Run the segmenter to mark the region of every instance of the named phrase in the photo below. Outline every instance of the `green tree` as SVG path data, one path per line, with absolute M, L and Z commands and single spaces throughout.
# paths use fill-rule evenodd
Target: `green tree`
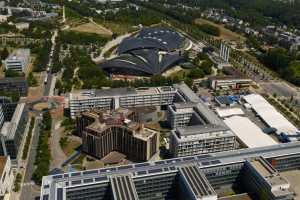
M 6 47 L 2 50 L 1 55 L 1 60 L 5 60 L 9 55 L 8 49 Z
M 188 76 L 189 77 L 193 79 L 203 78 L 205 74 L 204 73 L 202 69 L 198 68 L 195 68 L 191 70 Z
M 23 74 L 17 71 L 9 69 L 8 68 L 5 72 L 5 77 L 19 77 L 23 76 Z
M 27 79 L 28 83 L 30 87 L 34 87 L 37 86 L 38 83 L 32 72 L 30 72 Z
M 220 29 L 218 27 L 208 24 L 202 24 L 198 26 L 200 30 L 208 34 L 215 36 L 220 36 Z

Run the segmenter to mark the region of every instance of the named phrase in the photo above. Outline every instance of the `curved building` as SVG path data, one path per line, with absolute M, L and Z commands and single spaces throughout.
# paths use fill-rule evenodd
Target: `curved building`
M 181 54 L 181 50 L 183 50 L 188 43 L 188 40 L 180 34 L 170 29 L 164 28 L 146 28 L 141 30 L 138 35 L 124 39 L 119 46 L 117 50 L 118 56 L 101 64 L 100 67 L 107 72 L 111 74 L 117 74 L 140 75 L 147 76 L 160 74 L 174 66 L 179 63 L 183 61 L 183 57 Z

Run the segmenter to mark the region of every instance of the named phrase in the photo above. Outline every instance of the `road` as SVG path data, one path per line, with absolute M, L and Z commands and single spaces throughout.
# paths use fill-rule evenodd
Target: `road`
M 20 200 L 30 200 L 35 199 L 38 195 L 39 197 L 39 187 L 31 180 L 35 165 L 34 164 L 36 155 L 36 151 L 38 143 L 39 135 L 39 125 L 41 121 L 41 117 L 37 117 L 33 133 L 32 143 L 30 147 L 30 150 L 26 168 L 25 171 L 24 180 L 22 186 L 20 198 Z M 52 45 L 51 50 L 49 57 L 49 61 L 47 65 L 47 69 L 45 76 L 47 77 L 47 81 L 44 84 L 43 90 L 43 95 L 46 96 L 53 95 L 54 85 L 55 85 L 56 75 L 52 75 L 50 71 L 50 67 L 52 66 L 52 62 L 53 62 L 52 58 L 54 51 L 56 38 L 58 34 L 58 30 L 55 30 L 54 33 L 51 38 Z
M 47 65 L 47 70 L 46 74 L 47 78 L 45 83 L 44 81 L 45 86 L 44 87 L 44 91 L 43 95 L 46 96 L 53 95 L 53 92 L 56 79 L 56 74 L 51 74 L 51 72 L 50 68 L 52 67 L 53 61 L 53 55 L 55 48 L 56 42 L 56 38 L 58 35 L 58 30 L 55 30 L 54 33 L 51 38 L 51 42 L 52 44 L 50 53 L 49 58 L 49 63 Z
M 31 147 L 29 152 L 29 156 L 27 161 L 26 172 L 25 170 L 24 180 L 21 192 L 20 199 L 21 200 L 31 200 L 35 198 L 35 197 L 39 195 L 39 192 L 38 187 L 36 187 L 34 183 L 31 179 L 34 169 L 34 164 L 36 156 L 36 150 L 38 145 L 39 133 L 40 133 L 39 129 L 39 125 L 41 121 L 41 117 L 37 117 L 35 123 L 35 127 L 34 127 L 32 140 Z

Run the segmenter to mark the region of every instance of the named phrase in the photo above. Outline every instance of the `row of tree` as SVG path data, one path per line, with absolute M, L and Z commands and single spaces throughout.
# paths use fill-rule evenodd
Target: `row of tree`
M 293 83 L 298 86 L 300 86 L 300 58 L 296 53 L 290 52 L 288 50 L 281 48 L 273 48 L 275 49 L 271 49 L 259 57 L 261 61 L 262 62 L 267 66 L 277 73 L 283 78 Z
M 51 155 L 49 147 L 49 138 L 51 135 L 51 131 L 52 119 L 49 111 L 45 111 L 43 114 L 43 119 L 40 128 L 39 139 L 38 146 L 36 151 L 37 151 L 35 163 L 36 167 L 33 173 L 32 178 L 36 184 L 41 185 L 42 181 L 42 177 L 48 175 L 51 157 Z

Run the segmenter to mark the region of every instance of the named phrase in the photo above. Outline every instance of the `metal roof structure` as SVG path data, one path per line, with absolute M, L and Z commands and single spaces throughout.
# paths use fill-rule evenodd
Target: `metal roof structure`
M 251 94 L 243 97 L 244 100 L 251 105 L 251 107 L 259 116 L 269 127 L 276 128 L 277 132 L 277 134 L 285 133 L 289 135 L 297 135 L 298 129 L 280 113 L 264 98 L 261 95 L 257 94 Z
M 120 55 L 99 65 L 101 68 L 109 73 L 125 74 L 138 75 L 151 75 L 160 74 L 180 62 L 184 59 L 179 51 L 184 45 L 185 38 L 178 33 L 170 29 L 164 28 L 159 28 L 146 28 L 140 31 L 138 35 L 127 38 L 123 40 L 119 46 L 117 52 Z
M 246 117 L 237 116 L 233 116 L 231 117 L 225 118 L 224 122 L 233 132 L 239 139 L 243 144 L 249 148 L 261 147 L 273 145 L 277 144 L 270 136 L 266 134 L 255 124 Z

